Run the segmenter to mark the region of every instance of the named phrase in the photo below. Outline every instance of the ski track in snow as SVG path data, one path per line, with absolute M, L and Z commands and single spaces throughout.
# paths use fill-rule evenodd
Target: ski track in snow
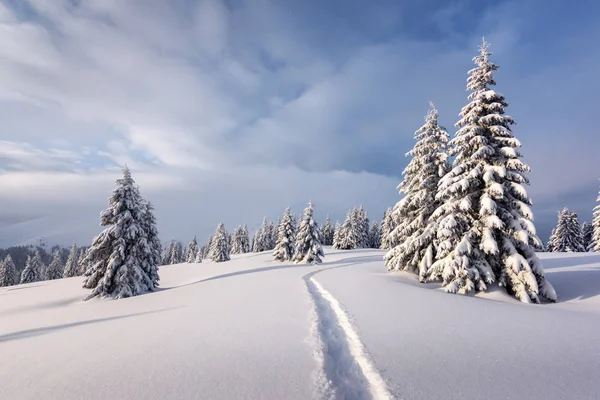
M 318 380 L 329 380 L 320 384 L 323 398 L 331 399 L 362 400 L 370 399 L 377 400 L 386 400 L 395 398 L 387 388 L 384 380 L 373 364 L 359 336 L 346 313 L 335 297 L 320 284 L 314 277 L 318 273 L 330 269 L 357 265 L 353 263 L 314 271 L 302 277 L 306 284 L 309 293 L 314 303 L 315 319 L 314 333 L 318 342 L 319 360 L 322 370 Z

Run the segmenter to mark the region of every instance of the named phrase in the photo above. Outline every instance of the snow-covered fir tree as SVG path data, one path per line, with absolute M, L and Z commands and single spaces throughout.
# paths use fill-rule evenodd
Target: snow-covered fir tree
M 171 263 L 171 256 L 174 252 L 175 242 L 176 241 L 172 240 L 168 242 L 168 243 L 164 248 L 164 250 L 162 256 L 162 265 L 170 265 Z
M 552 252 L 581 252 L 585 251 L 582 234 L 577 215 L 565 208 L 558 213 L 558 222 L 554 232 L 554 237 L 552 240 Z
M 583 243 L 586 252 L 587 251 L 592 251 L 593 249 L 593 225 L 587 222 L 584 222 L 581 227 Z
M 196 235 L 194 235 L 192 239 L 189 243 L 186 250 L 186 262 L 189 263 L 194 263 L 196 259 L 196 256 L 198 251 L 198 247 Z
M 194 261 L 196 263 L 202 263 L 203 257 L 204 257 L 204 253 L 202 248 L 199 248 L 196 253 L 196 255 Z
M 294 259 L 296 263 L 318 264 L 322 262 L 321 257 L 324 257 L 324 254 L 321 243 L 321 232 L 313 216 L 313 206 L 312 202 L 309 202 L 308 206 L 305 210 L 297 232 Z
M 334 242 L 333 249 L 346 250 L 357 249 L 360 239 L 358 230 L 356 229 L 357 225 L 355 221 L 357 213 L 356 208 L 348 212 L 345 220 L 337 231 L 337 241 Z
M 488 284 L 496 282 L 521 301 L 539 303 L 542 297 L 550 301 L 556 301 L 557 297 L 553 288 L 547 280 L 541 263 L 534 251 L 534 245 L 539 242 L 536 232 L 530 207 L 532 203 L 525 188 L 529 181 L 524 174 L 531 169 L 521 161 L 520 142 L 513 136 L 511 128 L 515 121 L 504 113 L 508 104 L 504 97 L 490 88 L 496 84 L 492 75 L 499 68 L 489 60 L 488 44 L 484 41 L 480 49 L 480 54 L 473 59 L 477 67 L 469 71 L 467 90 L 471 91 L 469 97 L 470 103 L 461 110 L 461 118 L 456 125 L 459 129 L 450 144 L 452 150 L 450 154 L 455 156 L 452 170 L 441 179 L 436 198 L 442 204 L 432 215 L 433 219 L 439 219 L 437 236 L 440 242 L 436 260 L 426 275 L 428 279 L 441 279 L 447 292 L 486 290 Z
M 78 270 L 79 265 L 78 264 L 78 253 L 77 244 L 73 243 L 67 259 L 63 273 L 63 278 L 75 277 L 79 275 Z
M 549 239 L 545 248 L 547 252 L 554 252 L 554 248 L 556 247 L 556 228 L 553 228 L 550 235 Z
M 155 277 L 148 274 L 146 264 L 150 257 L 147 233 L 144 229 L 144 221 L 146 210 L 145 202 L 141 196 L 128 168 L 124 167 L 122 171 L 122 177 L 116 181 L 117 186 L 109 199 L 109 206 L 100 214 L 100 225 L 106 227 L 103 231 L 94 238 L 84 260 L 88 265 L 83 284 L 84 288 L 92 289 L 92 293 L 85 300 L 95 297 L 108 297 L 117 299 L 130 297 L 154 290 L 156 286 Z
M 399 222 L 388 235 L 388 245 L 395 244 L 385 256 L 385 260 L 388 270 L 402 270 L 412 272 L 418 272 L 421 281 L 425 280 L 426 275 L 434 261 L 435 257 L 437 226 L 437 220 L 430 218 L 440 203 L 436 199 L 437 189 L 440 179 L 451 169 L 448 161 L 447 146 L 449 136 L 446 131 L 438 122 L 438 111 L 431 102 L 430 109 L 425 118 L 425 124 L 418 129 L 414 135 L 416 142 L 413 148 L 405 156 L 413 157 L 403 172 L 404 179 L 397 188 L 404 196 L 395 206 L 390 217 Z
M 323 239 L 323 245 L 329 246 L 333 245 L 333 242 L 334 228 L 331 222 L 331 220 L 329 214 L 326 217 L 325 223 L 323 225 L 321 229 L 321 235 Z
M 293 259 L 295 248 L 295 238 L 296 234 L 295 229 L 295 223 L 290 208 L 286 208 L 282 219 L 279 224 L 277 242 L 273 254 L 275 261 L 289 261 Z
M 155 287 L 157 287 L 159 279 L 158 272 L 158 266 L 162 265 L 162 243 L 159 236 L 156 218 L 154 214 L 154 208 L 152 203 L 142 198 L 142 220 L 140 224 L 146 235 L 146 240 L 147 248 L 144 250 L 145 252 L 143 267 L 145 271 L 155 283 Z
M 381 231 L 379 227 L 378 221 L 374 221 L 371 226 L 370 230 L 369 231 L 369 247 L 375 249 L 379 249 L 381 245 Z
M 388 250 L 392 248 L 390 241 L 390 233 L 394 230 L 394 225 L 392 219 L 392 209 L 388 208 L 384 213 L 381 224 L 381 242 L 380 249 Z
M 77 263 L 78 267 L 77 266 L 78 270 L 77 276 L 83 276 L 85 273 L 87 269 L 88 265 L 84 262 L 87 250 L 83 248 L 82 248 L 79 250 Z
M 593 215 L 592 226 L 593 228 L 592 243 L 589 251 L 600 252 L 600 192 L 596 200 L 597 204 L 593 210 Z
M 54 254 L 53 258 L 51 262 L 46 270 L 46 275 L 45 280 L 53 280 L 62 278 L 64 270 L 64 267 L 62 263 L 62 259 L 61 254 L 58 249 Z
M 232 239 L 231 254 L 241 254 L 243 253 L 241 243 L 242 226 L 237 226 L 239 227 L 236 227 L 233 233 Z
M 266 217 L 264 217 L 261 225 L 254 235 L 253 241 L 252 252 L 260 252 L 268 250 L 271 250 L 270 246 L 271 234 L 269 223 Z
M 20 278 L 19 278 L 17 270 L 12 258 L 9 253 L 4 260 L 0 261 L 0 287 L 9 286 L 15 285 L 19 283 Z
M 227 240 L 227 233 L 225 227 L 223 223 L 219 223 L 212 240 L 211 245 L 210 254 L 210 258 L 215 262 L 222 262 L 230 260 L 229 247 Z
M 202 248 L 202 254 L 204 259 L 209 258 L 210 258 L 210 250 L 212 246 L 213 236 L 211 235 L 208 239 L 206 243 Z
M 169 244 L 168 248 L 163 261 L 165 265 L 171 265 L 180 263 L 185 262 L 184 257 L 185 255 L 183 249 L 183 244 L 179 241 L 172 240 Z
M 232 247 L 231 254 L 243 254 L 249 252 L 249 240 L 248 231 L 246 225 L 242 226 L 239 226 L 234 232 L 232 240 Z
M 369 248 L 369 222 L 368 215 L 361 204 L 359 208 L 356 212 L 353 219 L 353 229 L 355 229 L 358 237 L 358 240 L 356 246 L 358 248 Z
M 249 234 L 248 229 L 246 225 L 244 225 L 241 232 L 241 238 L 240 236 L 241 243 L 242 253 L 246 253 L 250 252 L 250 245 Z
M 21 284 L 37 282 L 42 280 L 41 274 L 42 274 L 44 265 L 41 258 L 40 252 L 36 251 L 34 257 L 28 256 L 24 269 L 21 274 L 20 282 Z
M 332 246 L 333 249 L 339 249 L 340 243 L 340 235 L 341 225 L 339 221 L 336 221 L 336 223 L 333 231 Z

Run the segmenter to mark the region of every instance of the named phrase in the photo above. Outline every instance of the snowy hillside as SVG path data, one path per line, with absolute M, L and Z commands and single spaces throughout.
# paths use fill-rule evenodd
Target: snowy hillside
M 549 281 L 553 284 L 560 298 L 557 304 L 532 305 L 520 303 L 500 290 L 474 296 L 448 295 L 435 284 L 418 284 L 416 275 L 385 272 L 382 250 L 331 251 L 328 247 L 322 266 L 274 262 L 270 253 L 239 255 L 224 263 L 183 264 L 160 267 L 160 291 L 127 299 L 79 301 L 90 292 L 81 288 L 82 277 L 0 288 L 0 399 L 330 399 L 596 399 L 600 390 L 597 374 L 600 369 L 600 254 L 541 254 Z

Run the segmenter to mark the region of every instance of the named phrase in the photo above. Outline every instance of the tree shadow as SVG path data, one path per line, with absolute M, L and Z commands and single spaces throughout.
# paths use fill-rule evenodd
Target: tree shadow
M 325 261 L 318 265 L 323 266 L 330 265 L 340 263 L 363 263 L 372 262 L 383 261 L 382 257 L 378 255 L 366 255 L 364 256 L 352 257 L 344 258 L 339 260 L 333 261 Z M 324 260 L 327 260 L 326 256 Z
M 574 257 L 556 258 L 549 258 L 539 259 L 542 263 L 544 269 L 550 269 L 566 267 L 575 266 L 585 264 L 600 263 L 600 254 L 595 254 L 591 255 L 583 255 Z
M 81 321 L 70 323 L 24 330 L 1 335 L 0 336 L 0 343 L 28 338 L 38 336 L 75 327 L 93 324 L 122 319 L 148 314 L 152 314 L 177 309 L 183 307 L 171 307 L 162 309 L 144 312 L 128 314 L 124 315 Z
M 572 300 L 580 300 L 592 298 L 600 295 L 600 269 L 581 269 L 573 268 L 572 270 L 556 271 L 549 271 L 547 277 L 549 281 L 553 286 L 558 296 L 558 302 L 564 302 Z
M 81 296 L 76 296 L 78 297 L 74 297 L 48 302 L 31 305 L 24 306 L 13 308 L 1 313 L 0 314 L 5 315 L 10 315 L 15 314 L 26 311 L 52 308 L 66 306 L 74 303 L 81 302 Z
M 1 290 L 0 289 L 0 294 L 7 293 L 11 291 L 22 290 L 23 290 L 36 287 L 48 285 L 45 283 L 40 283 L 38 284 L 31 284 L 27 286 L 19 287 L 11 287 L 9 286 L 5 288 L 7 289 Z M 16 286 L 18 285 L 13 285 Z
M 278 270 L 294 268 L 302 268 L 311 267 L 311 264 L 285 264 L 281 265 L 278 265 L 245 270 L 237 271 L 229 273 L 222 274 L 197 280 L 192 282 L 167 288 L 163 288 L 160 290 L 167 290 L 189 286 L 210 281 L 224 279 L 231 277 L 257 273 Z

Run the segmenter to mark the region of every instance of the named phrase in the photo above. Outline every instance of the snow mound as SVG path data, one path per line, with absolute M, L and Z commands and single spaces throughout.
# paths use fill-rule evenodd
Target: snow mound
M 333 251 L 326 246 L 324 262 L 319 266 L 273 262 L 271 252 L 234 255 L 230 262 L 168 265 L 160 268 L 160 289 L 154 293 L 121 300 L 95 299 L 82 303 L 89 291 L 81 288 L 81 278 L 71 278 L 0 288 L 0 353 L 1 399 L 174 399 L 443 399 L 447 398 L 478 399 L 526 398 L 531 399 L 596 399 L 600 386 L 595 374 L 600 370 L 600 254 L 541 254 L 548 278 L 559 294 L 559 303 L 539 305 L 523 304 L 506 295 L 500 288 L 474 296 L 448 295 L 435 284 L 420 284 L 413 275 L 385 272 L 382 251 L 367 250 Z

